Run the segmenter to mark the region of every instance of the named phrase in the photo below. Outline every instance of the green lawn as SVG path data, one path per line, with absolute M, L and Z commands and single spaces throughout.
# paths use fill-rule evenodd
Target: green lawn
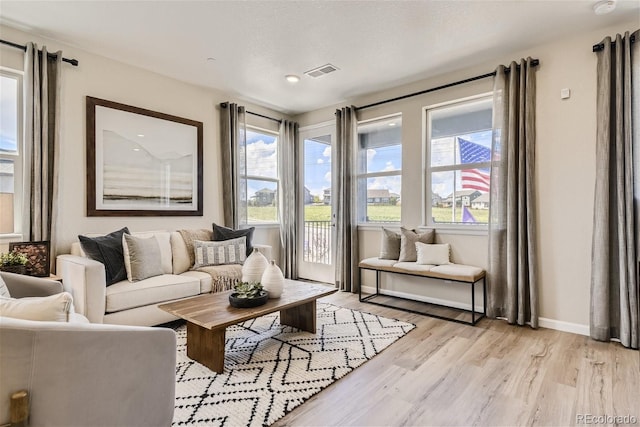
M 367 210 L 369 222 L 400 222 L 400 218 L 401 206 L 393 206 L 385 205 L 383 206 L 368 206 Z M 249 206 L 248 213 L 249 222 L 278 222 L 276 207 L 270 206 L 259 207 L 257 206 Z M 326 205 L 305 205 L 305 221 L 330 221 L 330 206 Z M 452 208 L 432 208 L 432 214 L 436 223 L 444 223 L 451 222 L 452 212 Z M 469 210 L 478 223 L 487 223 L 489 211 L 481 209 L 469 209 Z M 462 208 L 456 208 L 455 222 L 461 222 Z

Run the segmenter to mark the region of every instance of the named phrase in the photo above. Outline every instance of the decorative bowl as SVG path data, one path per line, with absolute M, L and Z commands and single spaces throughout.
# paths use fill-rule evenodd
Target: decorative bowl
M 267 291 L 261 291 L 260 297 L 254 298 L 237 298 L 238 293 L 233 293 L 229 295 L 229 301 L 231 306 L 237 308 L 250 308 L 257 307 L 263 305 L 268 301 L 269 295 Z

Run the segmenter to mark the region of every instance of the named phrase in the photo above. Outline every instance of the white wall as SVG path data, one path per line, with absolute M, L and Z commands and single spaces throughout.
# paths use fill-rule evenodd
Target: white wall
M 220 153 L 219 102 L 238 101 L 223 93 L 182 82 L 53 41 L 34 36 L 5 26 L 0 26 L 0 35 L 4 39 L 21 44 L 31 41 L 36 42 L 39 46 L 46 45 L 49 51 L 62 50 L 65 57 L 78 59 L 79 63 L 77 68 L 63 62 L 63 75 L 61 101 L 60 158 L 60 213 L 57 227 L 59 239 L 57 250 L 62 253 L 68 252 L 71 243 L 77 239 L 77 235 L 88 232 L 109 232 L 127 225 L 133 231 L 191 228 L 211 228 L 213 221 L 222 225 L 222 193 L 220 165 Z M 86 217 L 86 183 L 85 96 L 91 96 L 203 122 L 204 137 L 203 158 L 203 216 L 179 217 Z M 23 68 L 23 54 L 21 50 L 2 45 L 0 49 L 0 65 L 19 70 Z M 255 234 L 256 242 L 274 245 L 273 254 L 279 259 L 279 233 L 272 228 L 259 228 Z M 283 117 L 282 114 L 244 102 L 239 102 L 252 111 L 274 117 Z M 249 115 L 248 120 L 254 120 L 256 125 L 263 127 L 272 127 L 274 122 L 255 119 Z
M 351 104 L 358 106 L 418 91 L 493 71 L 500 62 L 504 64 L 529 56 L 540 59 L 537 75 L 536 171 L 538 231 L 540 316 L 542 325 L 588 334 L 593 204 L 593 192 L 595 180 L 596 96 L 596 57 L 591 47 L 606 36 L 637 30 L 637 18 L 624 24 L 584 33 L 562 40 L 506 55 L 499 60 L 370 95 L 351 99 L 344 104 L 296 116 L 302 126 L 332 119 L 336 107 Z M 361 120 L 398 112 L 403 114 L 403 163 L 402 224 L 413 227 L 422 224 L 424 186 L 414 184 L 422 182 L 423 134 L 422 107 L 491 90 L 491 79 L 480 81 L 403 100 L 359 112 Z M 453 244 L 455 262 L 487 266 L 487 236 L 449 234 L 438 230 L 439 239 Z M 360 257 L 377 256 L 379 230 L 364 226 L 360 231 Z M 561 100 L 559 94 L 562 88 L 571 88 L 571 99 Z

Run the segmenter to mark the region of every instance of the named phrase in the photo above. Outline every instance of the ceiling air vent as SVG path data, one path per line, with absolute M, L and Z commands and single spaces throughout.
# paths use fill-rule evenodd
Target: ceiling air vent
M 305 72 L 304 74 L 314 78 L 317 78 L 335 71 L 339 69 L 338 68 L 331 64 L 326 64 L 321 66 Z

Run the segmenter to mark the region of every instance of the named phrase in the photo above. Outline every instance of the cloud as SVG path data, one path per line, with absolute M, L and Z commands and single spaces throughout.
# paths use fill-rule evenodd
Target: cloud
M 367 185 L 368 189 L 388 189 L 391 193 L 401 194 L 401 176 L 392 176 L 378 177 L 371 179 L 369 179 Z
M 398 168 L 394 166 L 392 161 L 387 161 L 384 169 L 382 170 L 385 171 L 393 171 L 398 170 Z
M 262 140 L 259 140 L 253 143 L 247 144 L 246 148 L 247 166 L 247 174 L 250 175 L 260 176 L 276 178 L 278 176 L 277 169 L 277 146 L 275 142 L 270 144 L 266 143 Z
M 317 164 L 323 164 L 324 162 L 325 161 L 321 158 L 318 158 L 317 160 Z
M 330 158 L 331 156 L 331 146 L 327 146 L 324 150 L 323 152 L 323 156 L 326 157 Z
M 325 181 L 326 181 L 330 183 L 331 183 L 331 171 L 330 171 L 326 173 L 324 177 Z

